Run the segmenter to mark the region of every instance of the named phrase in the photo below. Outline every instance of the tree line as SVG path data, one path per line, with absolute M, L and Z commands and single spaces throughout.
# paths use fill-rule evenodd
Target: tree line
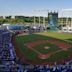
M 12 16 L 5 16 L 5 17 L 4 19 L 1 15 L 0 17 L 0 24 L 6 23 L 15 24 L 28 24 L 26 23 L 33 24 L 34 22 L 34 16 L 28 17 L 30 16 L 15 16 L 13 19 Z M 67 22 L 67 24 L 71 24 L 72 22 L 72 18 L 68 17 L 70 18 L 62 17 L 60 18 L 58 18 L 58 25 L 65 25 L 66 23 Z M 39 23 L 39 17 L 37 15 L 35 18 L 35 22 L 38 23 Z M 40 23 L 43 23 L 43 17 L 41 15 L 40 19 Z M 48 17 L 45 17 L 45 22 L 47 25 L 48 21 Z M 67 20 L 68 20 L 69 21 L 67 21 Z

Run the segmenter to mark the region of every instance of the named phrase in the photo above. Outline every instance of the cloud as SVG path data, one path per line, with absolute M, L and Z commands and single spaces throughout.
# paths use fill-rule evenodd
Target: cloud
M 72 11 L 72 8 L 67 8 L 69 9 L 63 9 L 60 11 Z

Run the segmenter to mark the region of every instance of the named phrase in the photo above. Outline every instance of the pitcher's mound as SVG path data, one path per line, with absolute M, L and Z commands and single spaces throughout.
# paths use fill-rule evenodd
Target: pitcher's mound
M 51 47 L 45 46 L 44 49 L 49 49 Z

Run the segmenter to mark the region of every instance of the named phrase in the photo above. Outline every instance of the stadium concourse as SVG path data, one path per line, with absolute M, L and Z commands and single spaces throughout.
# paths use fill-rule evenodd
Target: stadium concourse
M 12 35 L 13 37 L 16 33 L 15 32 L 11 32 L 8 30 L 0 30 L 0 72 L 72 72 L 72 61 L 64 62 L 66 63 L 62 64 L 56 65 L 58 64 L 50 65 L 39 65 L 25 64 L 27 63 L 24 64 L 23 65 L 19 59 L 18 59 L 14 50 L 14 48 L 11 42 Z

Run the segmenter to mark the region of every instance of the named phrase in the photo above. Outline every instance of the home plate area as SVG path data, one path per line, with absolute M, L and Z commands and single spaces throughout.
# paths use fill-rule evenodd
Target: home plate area
M 68 49 L 72 47 L 72 45 L 68 43 L 64 42 L 60 40 L 54 39 L 50 40 L 39 40 L 35 42 L 29 42 L 25 44 L 24 45 L 28 48 L 30 49 L 37 54 L 37 57 L 41 59 L 46 59 L 50 57 L 50 56 L 55 54 L 63 50 L 63 51 L 67 51 Z M 44 44 L 49 44 L 57 46 L 59 49 L 60 50 L 52 51 L 48 52 L 50 51 L 47 52 L 49 53 L 43 53 L 38 50 L 35 48 L 33 47 L 37 47 Z M 51 47 L 47 45 L 48 46 L 44 46 L 42 49 L 44 50 L 49 50 L 51 48 Z

